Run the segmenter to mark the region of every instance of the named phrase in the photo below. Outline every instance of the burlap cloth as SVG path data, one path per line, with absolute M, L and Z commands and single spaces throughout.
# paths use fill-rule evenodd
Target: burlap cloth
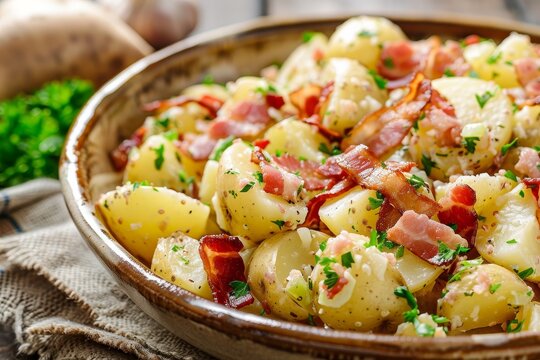
M 19 357 L 32 356 L 47 359 L 210 359 L 210 357 L 179 339 L 163 328 L 136 307 L 109 276 L 84 242 L 71 221 L 64 203 L 58 181 L 42 179 L 0 191 L 0 324 L 13 331 L 16 350 Z M 0 354 L 0 358 L 7 358 L 6 354 Z

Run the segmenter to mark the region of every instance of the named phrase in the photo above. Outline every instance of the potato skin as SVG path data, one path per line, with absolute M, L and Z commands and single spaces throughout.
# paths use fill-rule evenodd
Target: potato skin
M 325 275 L 322 264 L 317 264 L 313 270 L 312 275 L 315 308 L 319 317 L 331 328 L 343 330 L 372 331 L 394 333 L 403 319 L 402 314 L 409 309 L 405 300 L 394 295 L 394 290 L 405 283 L 400 273 L 389 260 L 393 255 L 381 253 L 376 247 L 365 248 L 365 243 L 370 240 L 364 236 L 343 232 L 336 237 L 329 239 L 325 250 L 316 254 L 322 258 L 331 257 L 338 261 L 343 254 L 350 251 L 355 261 L 345 272 L 345 277 L 349 282 L 334 299 L 338 298 L 339 294 L 347 291 L 351 292 L 347 300 L 335 303 L 327 298 L 324 286 Z M 341 249 L 338 253 L 334 253 L 334 248 Z M 345 241 L 345 246 L 337 244 Z M 347 289 L 347 285 L 352 287 Z
M 303 229 L 277 234 L 264 241 L 254 252 L 248 269 L 248 282 L 253 295 L 270 309 L 272 314 L 291 321 L 299 321 L 307 319 L 311 309 L 306 309 L 297 304 L 286 290 L 287 278 L 293 269 L 303 272 L 306 267 L 311 268 L 315 262 L 314 253 L 318 250 L 319 244 L 327 239 L 328 235 L 313 230 Z M 306 235 L 310 237 L 309 241 L 305 240 Z M 305 232 L 301 237 L 298 233 Z
M 513 272 L 495 264 L 484 264 L 471 267 L 463 271 L 459 280 L 448 282 L 443 292 L 444 296 L 438 301 L 438 314 L 449 319 L 451 323 L 451 329 L 454 334 L 466 331 L 495 325 L 513 319 L 520 308 L 532 301 L 533 293 L 530 287 Z
M 79 0 L 68 1 L 54 0 L 12 0 L 3 2 L 0 7 L 0 99 L 10 98 L 20 93 L 35 90 L 47 82 L 75 77 L 91 81 L 98 87 L 130 64 L 150 53 L 152 49 L 143 39 L 124 23 L 91 2 Z
M 180 231 L 193 237 L 198 238 L 204 235 L 210 211 L 209 207 L 188 196 L 166 188 L 160 188 L 149 186 L 141 186 L 134 188 L 133 184 L 127 184 L 102 195 L 96 205 L 96 214 L 108 228 L 118 241 L 132 254 L 146 263 L 150 264 L 159 238 L 168 236 L 176 231 Z

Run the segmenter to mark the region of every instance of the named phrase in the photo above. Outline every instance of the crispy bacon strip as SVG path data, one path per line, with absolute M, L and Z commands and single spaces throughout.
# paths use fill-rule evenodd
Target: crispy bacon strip
M 209 113 L 212 118 L 215 118 L 219 109 L 220 109 L 223 104 L 223 101 L 210 95 L 204 95 L 199 99 L 192 98 L 187 96 L 182 95 L 170 99 L 153 101 L 153 102 L 143 105 L 143 110 L 147 112 L 161 112 L 166 110 L 171 107 L 176 106 L 180 106 L 184 105 L 188 103 L 196 103 L 205 108 Z
M 200 241 L 199 252 L 205 269 L 215 302 L 233 308 L 240 308 L 252 304 L 255 300 L 249 291 L 246 295 L 237 298 L 233 293 L 231 282 L 236 281 L 246 282 L 245 267 L 243 260 L 239 253 L 244 246 L 237 236 L 222 235 L 206 235 Z
M 522 181 L 532 192 L 536 199 L 539 200 L 540 178 L 524 178 Z
M 342 139 L 342 138 L 341 134 L 335 131 L 329 129 L 323 125 L 322 126 L 320 115 L 319 117 L 318 113 L 307 118 L 302 119 L 302 121 L 310 125 L 317 127 L 318 132 L 322 135 L 324 136 L 331 141 L 338 141 Z
M 478 226 L 478 217 L 473 205 L 476 203 L 476 196 L 475 192 L 470 186 L 463 184 L 456 184 L 449 189 L 447 193 L 439 202 L 442 207 L 438 214 L 439 221 L 445 225 L 449 225 L 453 224 L 457 226 L 456 233 L 468 241 L 469 247 L 472 247 L 474 244 Z
M 280 109 L 285 105 L 285 101 L 283 97 L 280 95 L 273 93 L 269 93 L 265 95 L 265 100 L 268 107 L 272 107 L 279 110 Z
M 264 149 L 270 144 L 270 140 L 266 139 L 258 139 L 254 141 L 253 140 L 253 145 L 258 147 L 262 149 Z
M 431 85 L 429 80 L 425 80 L 423 74 L 417 74 L 409 87 L 409 93 L 395 105 L 389 108 L 383 108 L 375 112 L 368 115 L 354 127 L 348 137 L 344 138 L 341 144 L 341 148 L 345 150 L 352 145 L 365 144 L 376 157 L 381 158 L 392 151 L 399 146 L 412 127 L 431 97 Z
M 319 215 L 319 211 L 325 201 L 331 198 L 336 197 L 340 195 L 353 188 L 356 184 L 353 180 L 347 177 L 334 185 L 328 190 L 317 195 L 311 199 L 309 201 L 307 205 L 308 211 L 305 222 L 302 226 L 313 228 L 319 228 L 320 219 Z
M 441 47 L 441 39 L 435 35 L 425 40 L 412 42 L 407 40 L 402 40 L 385 43 L 383 47 L 379 61 L 377 65 L 377 71 L 383 76 L 391 80 L 403 79 L 416 72 L 423 71 L 426 67 L 433 53 Z
M 384 199 L 384 200 L 380 208 L 379 215 L 378 219 L 376 223 L 376 230 L 380 232 L 386 231 L 392 227 L 397 223 L 401 216 L 401 212 L 392 205 L 388 199 Z
M 418 194 L 414 188 L 400 171 L 394 171 L 387 168 L 383 168 L 378 160 L 371 154 L 365 145 L 359 145 L 336 157 L 337 164 L 351 176 L 355 179 L 357 183 L 369 189 L 376 190 L 382 193 L 398 211 L 402 213 L 408 210 L 413 210 L 420 214 L 424 214 L 431 218 L 440 210 L 440 205 L 433 200 L 422 194 Z
M 116 171 L 120 171 L 124 170 L 128 162 L 128 156 L 131 149 L 135 147 L 139 147 L 143 142 L 146 131 L 145 127 L 140 127 L 134 132 L 130 138 L 122 141 L 117 148 L 113 150 L 110 154 L 110 158 L 112 162 L 113 166 Z
M 200 161 L 207 160 L 212 152 L 218 140 L 210 137 L 208 134 L 189 134 L 189 133 L 185 135 L 184 141 L 181 142 L 180 147 L 182 153 L 188 156 L 192 159 L 196 161 Z
M 315 114 L 315 110 L 319 102 L 320 97 L 322 92 L 322 87 L 318 85 L 314 84 L 309 84 L 299 89 L 294 91 L 289 94 L 289 98 L 292 104 L 298 109 L 299 113 L 298 117 L 301 119 L 309 117 Z
M 452 249 L 456 249 L 458 245 L 467 246 L 467 241 L 457 234 L 449 227 L 436 221 L 432 220 L 425 215 L 410 210 L 404 212 L 402 216 L 394 226 L 387 231 L 387 235 L 390 240 L 404 246 L 416 255 L 429 262 L 436 265 L 441 265 L 445 263 L 438 255 L 439 249 L 439 241 L 445 244 Z
M 309 191 L 322 190 L 329 184 L 330 180 L 323 177 L 316 171 L 320 166 L 320 164 L 316 162 L 308 160 L 303 160 L 301 161 L 295 157 L 288 154 L 284 154 L 279 157 L 275 156 L 273 158 L 274 162 L 286 170 L 291 173 L 298 173 L 300 177 L 304 180 L 304 188 Z

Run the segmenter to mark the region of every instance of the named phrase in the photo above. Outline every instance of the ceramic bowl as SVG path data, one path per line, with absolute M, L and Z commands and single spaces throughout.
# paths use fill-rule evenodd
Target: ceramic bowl
M 120 176 L 114 173 L 107 154 L 142 123 L 145 116 L 141 109 L 141 104 L 175 95 L 188 85 L 201 81 L 205 74 L 212 74 L 219 83 L 234 79 L 241 75 L 258 74 L 260 69 L 276 61 L 282 61 L 300 42 L 302 31 L 321 31 L 330 34 L 345 18 L 338 18 L 282 20 L 265 19 L 193 37 L 146 57 L 124 71 L 98 91 L 83 109 L 71 129 L 62 157 L 60 175 L 67 204 L 75 223 L 90 247 L 133 301 L 144 311 L 182 339 L 219 358 L 230 359 L 302 359 L 311 357 L 343 359 L 356 358 L 414 358 L 418 359 L 497 358 L 540 358 L 540 333 L 490 334 L 441 338 L 407 338 L 325 329 L 262 317 L 233 310 L 198 297 L 158 277 L 125 250 L 95 217 L 93 204 L 100 194 L 119 184 Z M 411 38 L 424 38 L 435 33 L 444 37 L 462 37 L 473 34 L 500 40 L 513 31 L 529 34 L 535 42 L 540 42 L 540 28 L 517 23 L 450 17 L 409 17 L 389 16 Z

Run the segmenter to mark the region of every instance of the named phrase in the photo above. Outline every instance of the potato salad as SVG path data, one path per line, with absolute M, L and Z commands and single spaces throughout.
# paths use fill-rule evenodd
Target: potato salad
M 400 28 L 385 18 L 363 16 L 349 19 L 329 35 L 310 31 L 299 36 L 298 46 L 283 63 L 262 69 L 260 76 L 244 76 L 222 85 L 214 82 L 210 73 L 200 83 L 186 88 L 176 97 L 144 104 L 148 116 L 143 125 L 110 154 L 112 167 L 123 174 L 123 185 L 101 196 L 95 207 L 98 216 L 121 245 L 158 276 L 194 294 L 223 305 L 262 316 L 331 329 L 422 337 L 503 332 L 540 331 L 540 305 L 536 292 L 540 277 L 539 187 L 540 183 L 540 47 L 524 35 L 512 33 L 500 43 L 473 34 L 463 39 L 443 40 L 436 35 L 423 40 L 409 39 Z

